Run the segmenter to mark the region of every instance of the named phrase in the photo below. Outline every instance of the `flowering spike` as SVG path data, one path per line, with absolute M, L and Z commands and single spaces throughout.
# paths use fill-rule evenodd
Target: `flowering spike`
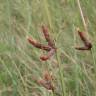
M 88 41 L 84 33 L 85 32 L 80 32 L 78 29 L 78 33 L 82 41 L 85 43 Z
M 54 86 L 52 82 L 52 78 L 51 73 L 50 75 L 48 71 L 46 71 L 43 76 L 44 77 L 36 82 L 41 85 L 47 89 L 48 90 L 52 90 L 53 92 L 55 88 L 54 87 Z
M 44 35 L 46 40 L 48 43 L 48 45 L 54 48 L 55 46 L 54 42 L 50 37 L 49 33 L 48 32 L 48 28 L 44 26 L 42 26 L 42 31 Z
M 28 39 L 29 43 L 36 47 L 37 48 L 42 49 L 48 51 L 52 50 L 51 49 L 51 47 L 49 46 L 45 46 L 35 40 L 33 40 L 33 39 L 29 37 Z
M 41 60 L 45 61 L 49 59 L 50 59 L 50 57 L 54 54 L 56 50 L 54 49 L 50 49 L 52 50 L 48 52 L 48 54 L 40 57 Z
M 47 42 L 50 42 L 50 37 L 48 32 L 48 28 L 44 26 L 42 26 L 42 31 L 44 35 Z
M 91 50 L 92 46 L 92 45 L 88 39 L 86 37 L 84 33 L 84 32 L 79 31 L 79 29 L 77 29 L 79 35 L 84 44 L 84 47 L 77 47 L 74 49 L 81 50 Z

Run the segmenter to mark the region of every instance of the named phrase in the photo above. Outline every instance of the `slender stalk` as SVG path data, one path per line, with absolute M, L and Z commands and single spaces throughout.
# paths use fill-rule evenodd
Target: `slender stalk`
M 54 92 L 51 92 L 51 96 L 54 96 Z
M 66 93 L 64 81 L 64 77 L 62 72 L 62 68 L 60 60 L 60 57 L 57 51 L 56 56 L 59 67 L 59 71 L 60 79 L 62 90 L 62 96 L 67 96 Z
M 77 2 L 79 9 L 82 20 L 85 31 L 88 38 L 89 38 L 88 32 L 87 25 L 85 21 L 84 15 L 81 7 L 80 0 L 77 0 Z
M 94 45 L 93 48 L 91 50 L 92 57 L 94 66 L 94 70 L 95 72 L 96 73 L 96 64 L 94 52 L 95 52 L 94 49 Z M 95 75 L 96 78 L 96 74 L 95 73 Z
M 53 28 L 53 26 L 51 17 L 50 12 L 48 8 L 49 6 L 47 0 L 43 0 L 44 2 L 43 1 L 44 5 L 44 6 L 48 20 L 49 25 L 52 30 Z
M 77 82 L 75 83 L 76 96 L 80 96 L 79 88 L 81 87 L 79 86 L 79 76 L 78 75 L 79 75 L 79 70 L 78 70 L 79 66 L 77 60 L 78 57 L 77 57 L 77 53 L 76 50 L 74 49 L 74 59 L 75 59 L 75 62 L 76 62 L 74 66 L 73 72 L 74 71 L 74 75 L 75 75 L 75 82 Z M 74 46 L 76 46 L 76 34 L 75 31 L 73 30 L 73 35 L 74 35 Z M 77 64 L 76 64 L 77 63 Z

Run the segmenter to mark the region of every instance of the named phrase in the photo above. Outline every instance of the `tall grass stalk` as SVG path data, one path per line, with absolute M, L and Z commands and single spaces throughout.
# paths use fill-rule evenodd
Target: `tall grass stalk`
M 58 53 L 57 51 L 56 56 L 59 68 L 60 81 L 62 90 L 62 94 L 61 92 L 62 96 L 67 96 L 66 93 L 66 89 L 65 91 L 66 87 L 64 83 L 64 75 L 62 71 L 62 67 L 61 63 L 62 65 L 60 58 L 60 53 L 58 49 Z
M 78 56 L 77 56 L 77 53 L 76 50 L 74 49 L 74 59 L 75 59 L 75 62 L 76 62 L 73 68 L 73 71 L 75 76 L 75 86 L 76 86 L 75 89 L 76 90 L 76 96 L 80 96 L 80 85 L 79 85 L 79 65 L 78 64 L 80 64 L 78 63 Z M 73 30 L 73 36 L 74 36 L 74 46 L 76 46 L 76 41 L 77 39 L 76 39 L 76 33 L 75 30 Z M 75 29 L 75 28 L 74 28 Z M 77 63 L 77 64 L 76 64 Z

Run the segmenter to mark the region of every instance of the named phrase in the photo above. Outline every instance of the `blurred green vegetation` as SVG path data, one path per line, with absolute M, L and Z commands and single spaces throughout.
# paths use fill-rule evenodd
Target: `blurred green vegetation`
M 44 38 L 42 33 L 41 26 L 44 25 L 49 27 L 50 34 L 53 39 L 55 40 L 56 46 L 58 48 L 59 60 L 61 68 L 61 71 L 63 75 L 64 87 L 63 85 L 65 92 L 65 96 L 96 96 L 96 51 L 96 31 L 96 19 L 95 21 L 96 15 L 96 0 L 80 0 L 80 2 L 84 17 L 86 22 L 88 33 L 92 42 L 93 46 L 92 51 L 90 52 L 83 52 L 74 50 L 74 46 L 76 42 L 77 45 L 82 45 L 82 43 L 77 33 L 76 32 L 76 28 L 79 27 L 83 32 L 85 29 L 82 20 L 77 2 L 77 0 L 0 0 L 0 96 L 51 96 L 52 94 L 47 90 L 41 86 L 39 86 L 35 81 L 34 83 L 34 78 L 39 79 L 42 75 L 45 70 L 49 69 L 53 74 L 56 79 L 54 82 L 55 83 L 56 91 L 58 94 L 62 94 L 62 87 L 59 74 L 59 70 L 57 62 L 58 62 L 56 56 L 53 56 L 52 59 L 51 59 L 46 62 L 42 62 L 39 58 L 41 54 L 47 54 L 37 49 L 30 45 L 27 40 L 27 37 L 30 36 L 43 43 L 46 44 L 46 42 Z M 53 94 L 54 96 L 58 96 L 59 95 Z

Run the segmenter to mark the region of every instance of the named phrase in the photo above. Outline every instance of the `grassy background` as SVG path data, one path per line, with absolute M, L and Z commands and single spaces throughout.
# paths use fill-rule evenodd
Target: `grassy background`
M 96 96 L 96 65 L 95 61 L 96 57 L 96 51 L 95 53 L 96 47 L 96 12 L 96 0 L 80 0 L 81 7 L 82 9 L 86 24 L 86 29 L 83 24 L 82 19 L 78 5 L 77 0 L 0 0 L 0 96 L 54 96 L 58 96 L 60 95 L 53 94 L 41 86 L 39 86 L 35 81 L 34 83 L 34 78 L 38 79 L 43 76 L 42 75 L 45 70 L 49 69 L 52 74 L 53 74 L 55 79 L 54 83 L 56 88 L 56 92 L 62 96 L 64 92 L 64 96 Z M 56 53 L 51 59 L 46 62 L 42 62 L 39 58 L 41 54 L 45 54 L 42 51 L 35 48 L 29 44 L 26 38 L 29 36 L 31 36 L 37 40 L 41 42 L 46 44 L 41 31 L 41 27 L 42 23 L 44 25 L 48 25 L 49 27 L 50 32 L 51 36 L 55 41 L 57 48 L 58 48 L 57 55 L 56 57 Z M 83 31 L 87 29 L 89 35 L 93 45 L 92 51 L 90 52 L 83 52 L 74 50 L 74 45 L 82 45 L 82 43 L 77 33 L 76 32 L 76 28 L 78 27 Z M 60 77 L 59 71 L 60 69 L 61 75 Z M 58 68 L 58 64 L 59 62 L 60 66 Z M 63 86 L 63 91 L 62 93 L 62 88 Z M 62 81 L 63 81 L 63 85 L 62 86 Z

